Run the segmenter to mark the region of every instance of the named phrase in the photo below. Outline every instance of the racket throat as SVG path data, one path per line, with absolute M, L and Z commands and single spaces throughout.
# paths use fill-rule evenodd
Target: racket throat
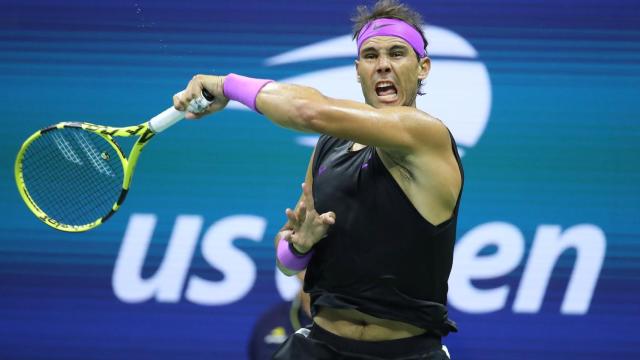
M 121 205 L 125 200 L 128 193 L 128 189 L 122 189 L 122 191 L 116 203 L 107 215 L 103 216 L 101 220 L 103 223 L 109 219 L 119 208 Z

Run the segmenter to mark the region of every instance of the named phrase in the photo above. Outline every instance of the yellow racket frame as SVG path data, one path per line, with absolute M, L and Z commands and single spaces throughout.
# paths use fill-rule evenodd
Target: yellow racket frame
M 156 134 L 149 127 L 149 123 L 126 127 L 111 127 L 82 122 L 62 122 L 37 131 L 31 135 L 22 145 L 17 155 L 14 168 L 15 181 L 20 195 L 31 212 L 44 223 L 58 230 L 68 232 L 83 232 L 94 228 L 102 224 L 114 214 L 125 200 L 140 153 L 145 145 Z M 33 200 L 30 195 L 24 180 L 22 164 L 25 153 L 30 144 L 47 132 L 68 128 L 80 128 L 99 135 L 109 143 L 119 156 L 124 172 L 121 193 L 108 214 L 89 223 L 81 225 L 71 225 L 61 223 L 47 215 Z M 113 137 L 123 137 L 140 136 L 133 146 L 128 159 Z

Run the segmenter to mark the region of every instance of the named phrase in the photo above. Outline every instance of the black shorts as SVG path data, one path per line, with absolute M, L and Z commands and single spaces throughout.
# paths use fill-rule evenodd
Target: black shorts
M 300 329 L 286 340 L 275 353 L 273 359 L 278 360 L 304 360 L 308 359 L 319 360 L 339 359 L 344 360 L 384 359 L 411 360 L 448 360 L 449 358 L 442 346 L 440 337 L 428 334 L 395 340 L 383 341 L 362 341 L 345 338 L 335 335 L 321 328 L 316 323 L 310 327 Z

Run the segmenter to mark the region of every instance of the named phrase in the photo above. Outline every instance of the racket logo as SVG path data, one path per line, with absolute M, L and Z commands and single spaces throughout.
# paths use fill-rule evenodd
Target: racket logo
M 39 216 L 40 220 L 56 228 L 59 228 L 66 231 L 71 231 L 75 229 L 79 229 L 82 227 L 70 225 L 58 222 L 58 221 L 48 216 L 43 214 L 42 216 Z
M 153 131 L 147 128 L 145 132 L 143 133 L 138 141 L 139 144 L 144 144 L 150 140 L 155 134 Z
M 148 127 L 144 123 L 136 126 L 132 126 L 124 128 L 119 128 L 104 126 L 88 123 L 70 122 L 66 125 L 76 127 L 80 127 L 90 131 L 110 136 L 130 136 L 137 135 Z

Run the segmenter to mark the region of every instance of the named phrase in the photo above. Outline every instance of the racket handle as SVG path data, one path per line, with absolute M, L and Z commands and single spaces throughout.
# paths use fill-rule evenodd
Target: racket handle
M 177 110 L 173 107 L 171 107 L 149 120 L 148 125 L 151 130 L 155 133 L 159 133 L 170 127 L 184 118 L 186 112 Z M 191 101 L 187 109 L 188 112 L 197 113 L 201 112 L 215 100 L 214 96 L 204 89 L 202 91 L 202 96 Z M 180 95 L 185 91 L 181 91 L 176 95 Z

